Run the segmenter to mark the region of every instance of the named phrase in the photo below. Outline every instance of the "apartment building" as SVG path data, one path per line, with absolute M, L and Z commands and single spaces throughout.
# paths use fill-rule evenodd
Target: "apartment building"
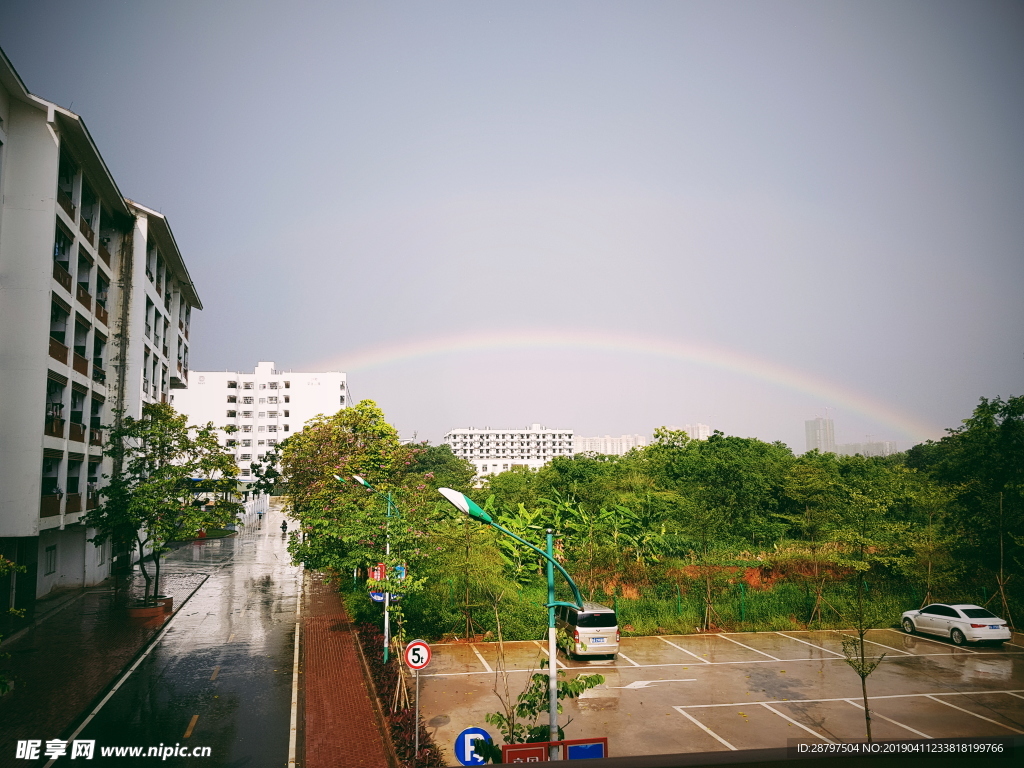
M 301 430 L 306 421 L 320 414 L 331 415 L 351 403 L 346 374 L 338 371 L 318 372 L 302 372 L 277 370 L 274 362 L 259 362 L 253 372 L 221 371 L 193 371 L 189 388 L 176 394 L 175 409 L 189 416 L 190 423 L 203 424 L 210 422 L 219 427 L 233 426 L 236 431 L 220 430 L 220 441 L 233 450 L 242 481 L 252 480 L 251 465 L 254 461 L 262 462 L 267 452 L 296 431 Z
M 98 504 L 98 492 L 111 468 L 102 455 L 106 430 L 120 412 L 139 417 L 143 402 L 167 401 L 173 389 L 187 386 L 190 311 L 202 308 L 165 216 L 124 198 L 79 115 L 30 93 L 4 54 L 0 55 L 0 369 L 0 553 L 25 569 L 0 578 L 0 616 L 8 607 L 25 608 L 55 588 L 91 585 L 110 575 L 112 552 L 86 542 L 94 534 L 81 523 L 83 515 Z
M 536 470 L 557 456 L 571 457 L 574 453 L 572 430 L 548 428 L 539 424 L 532 424 L 529 428 L 523 429 L 460 428 L 451 430 L 443 437 L 443 442 L 449 445 L 454 454 L 469 461 L 475 466 L 478 477 L 505 471 L 517 466 L 525 466 Z
M 624 455 L 633 449 L 647 446 L 647 440 L 645 436 L 637 434 L 630 435 L 593 437 L 574 436 L 573 445 L 575 454 L 586 453 L 593 453 L 603 455 Z

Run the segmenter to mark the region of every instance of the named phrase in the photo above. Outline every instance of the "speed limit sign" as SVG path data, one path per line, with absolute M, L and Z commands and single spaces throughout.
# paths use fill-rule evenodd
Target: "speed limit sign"
M 429 664 L 431 657 L 431 650 L 425 641 L 421 640 L 414 640 L 407 645 L 404 654 L 404 660 L 408 667 L 414 670 L 420 670 L 424 668 Z

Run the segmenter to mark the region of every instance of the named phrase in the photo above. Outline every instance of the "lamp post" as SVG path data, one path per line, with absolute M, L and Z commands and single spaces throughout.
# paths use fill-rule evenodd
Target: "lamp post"
M 546 552 L 526 541 L 497 523 L 490 515 L 464 494 L 449 488 L 439 488 L 438 491 L 454 506 L 465 514 L 493 527 L 531 549 L 547 560 L 548 612 L 549 693 L 549 742 L 558 742 L 558 721 L 555 607 L 561 605 L 574 607 L 583 611 L 583 602 L 579 589 L 567 572 L 553 557 L 553 532 L 551 528 L 546 529 Z M 563 575 L 572 590 L 575 603 L 555 601 L 554 573 L 555 568 Z M 558 760 L 558 749 L 553 745 L 549 751 L 549 760 Z
M 389 613 L 390 603 L 390 592 L 385 588 L 384 595 L 384 651 L 383 658 L 385 665 L 389 658 L 390 632 L 390 617 Z M 359 475 L 353 475 L 353 480 L 378 495 L 383 495 L 387 503 L 386 517 L 390 519 L 393 508 L 395 509 L 390 492 L 383 493 L 374 488 L 371 484 Z M 390 547 L 389 532 L 386 528 L 385 546 L 385 570 L 388 566 L 387 561 L 390 554 Z M 345 479 L 337 475 L 333 475 L 337 481 L 344 483 Z M 384 577 L 387 578 L 387 570 Z

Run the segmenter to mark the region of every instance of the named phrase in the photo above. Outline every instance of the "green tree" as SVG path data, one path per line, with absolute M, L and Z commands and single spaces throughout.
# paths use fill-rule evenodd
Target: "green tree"
M 204 426 L 189 426 L 185 415 L 179 414 L 169 405 L 161 403 L 144 404 L 140 418 L 127 417 L 111 432 L 104 452 L 113 459 L 114 472 L 108 485 L 100 490 L 101 503 L 86 515 L 85 524 L 98 530 L 93 543 L 101 544 L 109 539 L 139 552 L 139 566 L 145 580 L 145 601 L 150 602 L 159 592 L 161 554 L 169 551 L 168 542 L 192 536 L 198 530 L 225 525 L 235 519 L 242 506 L 234 500 L 237 469 L 233 458 L 219 443 L 216 429 L 211 423 Z M 147 549 L 152 553 L 153 570 L 151 575 L 146 564 Z

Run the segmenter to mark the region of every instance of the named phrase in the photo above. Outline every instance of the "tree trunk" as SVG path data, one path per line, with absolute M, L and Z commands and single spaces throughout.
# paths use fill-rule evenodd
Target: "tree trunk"
M 861 675 L 862 697 L 865 715 L 865 719 L 867 740 L 870 744 L 872 742 L 871 723 L 871 718 L 866 689 L 866 677 Z
M 144 597 L 144 602 L 149 604 L 151 579 L 144 561 L 144 542 L 137 536 L 137 541 L 139 545 L 140 558 L 139 561 L 140 570 L 145 580 Z

